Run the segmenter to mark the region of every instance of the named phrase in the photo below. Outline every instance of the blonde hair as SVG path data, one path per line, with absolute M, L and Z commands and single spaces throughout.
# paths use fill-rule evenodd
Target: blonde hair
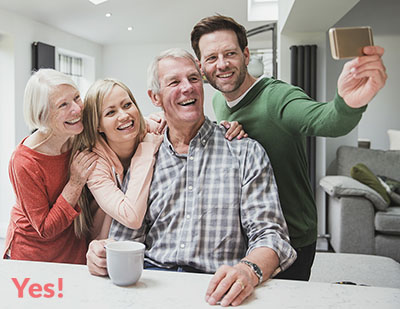
M 98 129 L 100 124 L 101 112 L 104 99 L 111 91 L 114 86 L 118 86 L 125 90 L 131 100 L 135 105 L 138 110 L 140 117 L 140 124 L 138 138 L 138 143 L 142 141 L 146 132 L 146 123 L 133 95 L 129 88 L 121 82 L 114 79 L 108 78 L 96 81 L 89 89 L 84 100 L 84 106 L 82 114 L 82 120 L 84 128 L 83 132 L 75 137 L 72 148 L 72 156 L 78 151 L 82 151 L 87 149 L 91 151 L 103 133 L 98 133 Z M 93 199 L 93 197 L 85 184 L 78 202 L 82 211 L 80 215 L 75 219 L 74 224 L 75 232 L 78 237 L 89 236 L 93 223 L 93 215 L 89 205 Z
M 39 69 L 38 71 L 34 72 L 29 79 L 25 88 L 23 108 L 25 122 L 31 130 L 37 129 L 41 131 L 49 131 L 48 123 L 50 103 L 50 97 L 58 85 L 69 85 L 79 91 L 79 89 L 71 78 L 65 74 L 52 69 Z

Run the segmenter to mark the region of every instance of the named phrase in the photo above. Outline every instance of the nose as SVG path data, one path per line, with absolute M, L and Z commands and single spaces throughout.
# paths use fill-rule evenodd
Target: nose
M 123 110 L 119 110 L 118 115 L 118 119 L 119 121 L 123 121 L 127 119 L 128 118 L 128 114 L 124 111 Z
M 189 92 L 193 89 L 193 85 L 192 84 L 188 79 L 185 79 L 181 81 L 182 88 L 182 92 Z
M 72 109 L 74 113 L 79 114 L 80 114 L 83 108 L 83 105 L 81 101 L 73 101 L 72 105 Z
M 224 57 L 220 56 L 219 58 L 218 56 L 217 63 L 217 67 L 219 70 L 223 70 L 226 69 L 229 63 L 228 62 Z

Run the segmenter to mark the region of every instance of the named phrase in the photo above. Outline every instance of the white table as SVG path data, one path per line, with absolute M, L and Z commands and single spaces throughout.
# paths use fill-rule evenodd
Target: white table
M 2 308 L 97 308 L 175 308 L 180 309 L 211 308 L 204 300 L 204 295 L 211 275 L 157 271 L 145 271 L 137 284 L 129 287 L 120 287 L 113 285 L 108 278 L 91 276 L 85 266 L 79 265 L 4 260 L 0 261 L 0 281 L 1 297 L 0 302 Z M 254 293 L 244 304 L 244 308 L 359 308 L 400 308 L 400 289 L 341 285 L 326 283 L 287 281 L 289 280 L 271 280 L 256 289 Z M 30 297 L 28 291 L 30 283 L 37 283 L 43 286 L 48 283 L 54 283 L 55 296 L 51 298 L 40 297 L 34 298 Z M 30 278 L 22 298 L 18 298 L 18 291 L 11 278 L 17 278 L 21 285 L 25 278 Z M 58 298 L 58 278 L 63 278 L 62 298 Z
M 317 252 L 312 269 L 310 281 L 317 282 L 326 282 L 349 281 L 370 286 L 381 287 L 388 287 L 400 289 L 400 264 L 392 259 L 387 257 L 372 255 L 355 254 L 345 253 L 327 253 Z

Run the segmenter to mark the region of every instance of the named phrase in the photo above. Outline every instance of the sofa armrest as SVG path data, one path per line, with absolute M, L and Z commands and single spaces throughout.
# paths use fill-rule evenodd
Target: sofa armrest
M 366 254 L 375 254 L 375 224 L 374 226 L 375 210 L 373 204 L 367 199 L 361 196 L 347 196 L 335 197 L 329 196 L 327 206 L 328 232 L 331 236 L 329 241 L 335 252 Z
M 374 206 L 378 210 L 387 210 L 388 204 L 376 191 L 356 180 L 350 177 L 346 176 L 325 176 L 320 180 L 320 184 L 326 193 L 333 197 L 350 196 L 360 196 L 364 197 L 370 201 Z

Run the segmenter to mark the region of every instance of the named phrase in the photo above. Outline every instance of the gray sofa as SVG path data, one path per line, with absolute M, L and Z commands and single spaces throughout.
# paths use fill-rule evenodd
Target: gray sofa
M 376 175 L 382 175 L 400 181 L 400 151 L 388 151 L 368 149 L 346 146 L 342 146 L 337 149 L 336 166 L 336 175 L 323 177 L 320 181 L 320 185 L 328 195 L 327 211 L 328 215 L 328 232 L 331 236 L 330 243 L 335 252 L 367 254 L 372 254 L 390 257 L 400 263 L 400 204 L 388 205 L 378 193 L 367 186 L 350 177 L 350 171 L 353 166 L 359 163 L 363 163 Z

